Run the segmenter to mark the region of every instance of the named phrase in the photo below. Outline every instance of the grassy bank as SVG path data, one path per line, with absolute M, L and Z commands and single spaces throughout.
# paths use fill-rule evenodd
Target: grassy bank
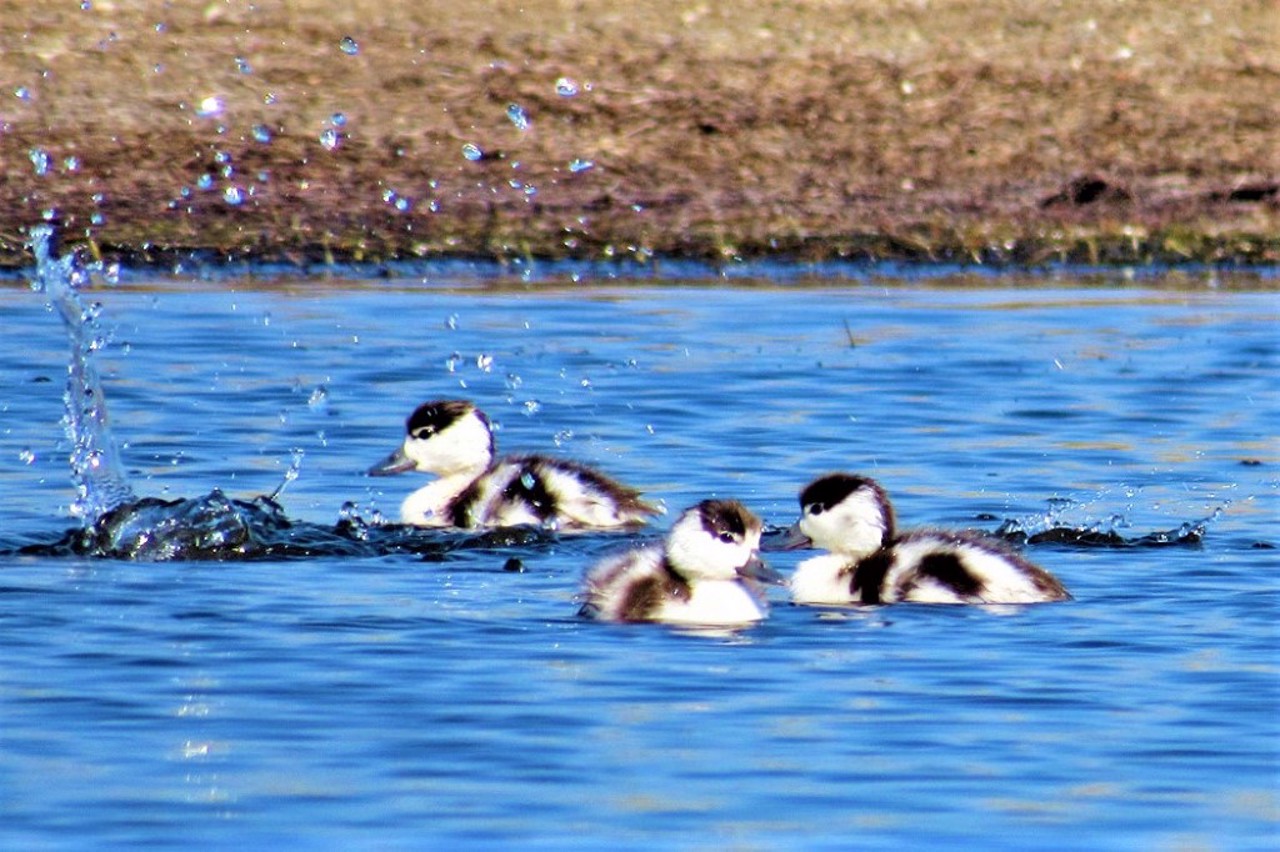
M 1225 0 L 1216 4 L 1122 0 L 1054 4 L 955 0 L 741 3 L 578 0 L 457 4 L 440 0 L 217 2 L 187 6 L 98 0 L 52 4 L 0 1 L 0 264 L 24 264 L 24 229 L 56 209 L 72 240 L 91 240 L 99 251 L 135 258 L 197 248 L 236 257 L 381 259 L 439 254 L 604 257 L 674 254 L 709 258 L 764 255 L 1098 262 L 1205 261 L 1280 263 L 1280 53 L 1273 0 Z

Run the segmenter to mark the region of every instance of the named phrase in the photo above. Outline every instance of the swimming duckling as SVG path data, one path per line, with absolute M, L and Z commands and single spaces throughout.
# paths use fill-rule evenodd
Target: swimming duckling
M 471 528 L 529 524 L 565 529 L 611 528 L 643 523 L 659 510 L 643 501 L 638 491 L 624 486 L 601 473 L 576 462 L 539 455 L 517 455 L 495 458 L 496 446 L 488 418 L 469 401 L 442 400 L 423 403 L 407 420 L 404 444 L 367 473 L 380 477 L 412 470 L 437 474 L 437 479 L 408 496 L 401 505 L 401 522 L 419 526 Z
M 781 577 L 761 561 L 757 553 L 762 527 L 760 520 L 736 500 L 706 500 L 684 511 L 671 528 L 664 541 L 608 559 L 590 570 L 585 581 L 585 601 L 579 615 L 614 622 L 660 622 L 693 626 L 721 627 L 750 624 L 765 618 L 768 606 L 754 580 L 781 582 Z
M 897 533 L 893 508 L 884 489 L 871 478 L 840 473 L 821 477 L 806 487 L 800 495 L 801 517 L 790 531 L 788 545 L 797 546 L 812 544 L 832 552 L 799 563 L 789 583 L 794 601 L 803 604 L 877 604 L 894 602 L 1016 604 L 1070 600 L 1071 596 L 1057 579 L 997 539 L 975 533 L 927 530 Z

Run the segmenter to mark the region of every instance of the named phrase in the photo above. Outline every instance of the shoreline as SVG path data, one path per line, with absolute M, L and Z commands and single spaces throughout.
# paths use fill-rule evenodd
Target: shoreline
M 461 11 L 442 0 L 356 0 L 339 11 L 319 0 L 290 0 L 269 6 L 148 9 L 142 4 L 98 0 L 64 9 L 18 1 L 0 45 L 0 198 L 0 269 L 26 267 L 25 231 L 52 212 L 64 223 L 64 241 L 97 257 L 138 265 L 195 253 L 228 261 L 373 263 L 456 258 L 606 262 L 670 257 L 717 264 L 772 257 L 804 262 L 875 261 L 1036 266 L 1050 263 L 1125 266 L 1195 263 L 1266 267 L 1280 263 L 1279 47 L 1266 37 L 1268 3 L 1228 0 L 1208 12 L 1192 4 L 1086 2 L 1031 10 L 1010 2 L 800 3 L 776 10 L 606 0 L 491 2 Z

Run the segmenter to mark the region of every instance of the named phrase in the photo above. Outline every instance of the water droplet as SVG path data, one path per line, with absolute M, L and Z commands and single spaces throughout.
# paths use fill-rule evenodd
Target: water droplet
M 214 180 L 212 174 L 205 173 L 200 176 L 197 181 L 197 186 L 200 190 L 207 191 L 213 188 Z
M 484 372 L 490 372 L 493 364 L 493 356 L 486 354 L 477 355 L 476 364 L 477 367 Z
M 579 92 L 579 86 L 576 81 L 567 77 L 561 77 L 556 80 L 555 87 L 557 94 L 563 97 L 575 97 Z
M 529 129 L 530 125 L 530 121 L 526 112 L 520 105 L 512 103 L 507 106 L 507 115 L 509 119 L 518 130 L 525 131 Z
M 278 102 L 278 96 L 273 92 L 267 92 L 263 97 L 263 101 L 264 105 L 271 106 Z
M 577 173 L 589 170 L 595 166 L 594 162 L 584 159 L 576 158 L 569 163 L 569 170 L 573 173 Z
M 270 143 L 272 136 L 269 128 L 262 124 L 253 125 L 252 132 L 253 137 L 257 142 L 265 144 Z
M 308 408 L 313 411 L 318 411 L 326 407 L 329 399 L 329 393 L 325 385 L 320 385 L 312 390 L 307 402 Z
M 411 209 L 412 203 L 410 200 L 404 197 L 400 197 L 395 200 L 394 205 L 399 212 L 406 212 Z
M 29 157 L 33 165 L 36 175 L 44 176 L 49 171 L 51 158 L 47 152 L 42 149 L 34 148 L 29 151 Z
M 458 314 L 454 313 L 449 315 L 446 319 L 444 324 L 446 329 L 451 330 L 456 330 L 458 326 Z
M 520 481 L 522 486 L 527 490 L 532 491 L 536 484 L 536 480 L 532 473 L 527 471 L 521 474 Z
M 480 160 L 483 156 L 482 150 L 476 145 L 472 143 L 467 143 L 462 146 L 462 153 L 465 159 L 473 162 Z
M 340 128 L 347 124 L 347 118 L 343 112 L 334 112 L 330 118 L 331 125 L 335 127 Z
M 196 113 L 198 117 L 205 118 L 214 117 L 221 114 L 225 110 L 225 105 L 223 100 L 220 96 L 212 95 L 203 99 L 197 107 Z
M 334 129 L 330 128 L 321 132 L 319 139 L 321 145 L 327 150 L 331 151 L 337 148 L 340 142 L 340 134 Z
M 541 408 L 540 402 L 536 400 L 528 400 L 523 403 L 524 413 L 528 416 L 532 416 L 538 413 Z
M 81 0 L 80 6 L 81 10 L 86 11 L 91 10 L 93 4 L 88 0 Z
M 24 86 L 20 86 L 14 89 L 14 96 L 21 100 L 27 101 L 31 99 L 32 97 L 30 90 Z
M 340 49 L 344 54 L 351 55 L 355 55 L 359 53 L 360 48 L 355 39 L 350 36 L 344 36 L 339 44 Z
M 239 206 L 245 201 L 245 191 L 239 186 L 232 185 L 225 188 L 223 192 L 223 199 L 228 205 L 235 206 Z
M 94 212 L 90 217 L 90 221 L 92 225 L 101 225 L 105 222 L 105 218 L 103 214 L 99 212 Z
M 234 60 L 239 73 L 247 75 L 252 74 L 252 68 L 250 64 L 245 58 L 237 56 Z
M 29 465 L 35 462 L 36 458 L 36 454 L 29 448 L 24 448 L 19 452 L 18 457 L 22 463 Z

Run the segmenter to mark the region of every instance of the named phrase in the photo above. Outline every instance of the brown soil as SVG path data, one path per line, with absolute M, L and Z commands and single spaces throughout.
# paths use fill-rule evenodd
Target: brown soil
M 761 256 L 1112 262 L 1181 261 L 1280 262 L 1280 28 L 1275 0 L 1223 0 L 1214 4 L 1137 0 L 1034 4 L 1002 0 L 786 0 L 764 3 L 581 0 L 471 3 L 437 0 L 155 3 L 0 2 L 0 265 L 25 265 L 24 231 L 51 211 L 95 251 L 141 262 L 196 248 L 234 257 L 382 259 L 452 255 L 614 258 L 671 254 L 716 259 Z M 511 115 L 513 104 L 529 120 L 524 130 Z

